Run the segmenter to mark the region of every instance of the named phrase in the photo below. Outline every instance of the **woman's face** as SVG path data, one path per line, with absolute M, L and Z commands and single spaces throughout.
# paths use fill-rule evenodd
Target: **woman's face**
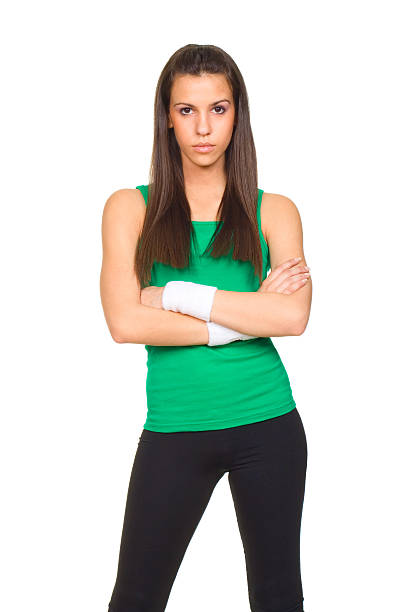
M 213 164 L 222 157 L 231 139 L 234 127 L 235 110 L 231 88 L 223 74 L 206 74 L 201 76 L 181 75 L 176 75 L 171 91 L 168 126 L 174 128 L 174 134 L 180 148 L 183 161 L 187 158 L 196 165 L 208 166 Z M 200 152 L 193 147 L 204 142 L 214 145 L 209 152 Z

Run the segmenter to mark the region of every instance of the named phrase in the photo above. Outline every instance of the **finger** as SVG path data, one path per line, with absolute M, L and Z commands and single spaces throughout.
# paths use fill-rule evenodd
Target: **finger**
M 279 288 L 276 292 L 277 293 L 289 295 L 295 292 L 288 289 Z
M 302 258 L 300 257 L 296 257 L 288 260 L 277 266 L 273 271 L 277 270 L 282 271 L 290 268 L 294 266 L 298 265 Z
M 270 275 L 273 279 L 274 278 L 286 270 L 291 268 L 293 266 L 297 265 L 299 262 L 300 258 L 292 258 L 280 264 L 270 271 Z
M 284 276 L 288 278 L 292 276 L 297 275 L 303 273 L 309 272 L 309 271 L 308 267 L 302 264 L 299 264 L 298 266 L 292 267 L 284 272 Z
M 298 263 L 294 265 L 287 265 L 283 266 L 283 264 L 274 269 L 271 273 L 266 280 L 270 282 L 274 281 L 280 277 L 286 278 L 294 274 L 298 274 L 300 272 L 309 271 L 308 267 L 302 263 L 300 264 Z
M 262 287 L 262 291 L 275 291 L 279 287 L 285 282 L 292 282 L 297 280 L 306 276 L 310 276 L 310 272 L 305 271 L 305 266 L 296 267 L 286 271 L 277 277 L 272 279 L 269 277 L 263 282 Z
M 302 280 L 310 278 L 310 273 L 308 272 L 302 272 L 295 275 L 291 276 L 287 279 L 289 283 L 296 282 L 300 280 Z
M 285 281 L 280 285 L 279 285 L 278 289 L 283 290 L 287 290 L 291 293 L 297 290 L 306 284 L 309 279 L 309 275 L 302 274 L 297 276 L 297 278 L 293 277 L 290 279 Z

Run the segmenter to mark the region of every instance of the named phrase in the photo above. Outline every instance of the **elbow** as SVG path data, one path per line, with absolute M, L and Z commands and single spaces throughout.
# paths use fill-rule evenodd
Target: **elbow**
M 115 323 L 111 322 L 109 326 L 109 330 L 112 338 L 114 342 L 120 344 L 127 343 L 128 341 L 126 332 L 125 332 L 123 324 L 119 323 L 120 322 Z
M 296 318 L 293 325 L 293 335 L 298 336 L 302 335 L 305 331 L 308 323 L 309 315 L 305 316 L 304 312 L 300 316 L 296 317 Z
M 141 333 L 139 325 L 135 325 L 134 321 L 127 320 L 126 325 L 123 319 L 118 324 L 110 326 L 110 330 L 111 336 L 115 343 L 122 344 L 128 343 L 141 344 L 145 344 L 143 336 Z
M 117 329 L 112 329 L 110 330 L 111 336 L 112 338 L 115 343 L 121 344 L 126 343 L 125 336 L 123 333 L 119 332 L 119 330 Z
M 115 343 L 121 344 L 128 343 L 139 343 L 139 339 L 143 325 L 140 320 L 139 311 L 139 305 L 126 306 L 127 307 L 104 309 L 105 318 L 111 337 Z
M 115 343 L 122 344 L 127 342 L 123 337 L 115 334 L 114 336 L 112 333 L 112 337 Z

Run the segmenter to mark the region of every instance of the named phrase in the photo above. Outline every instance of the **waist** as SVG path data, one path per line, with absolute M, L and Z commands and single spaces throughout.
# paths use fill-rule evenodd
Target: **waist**
M 251 363 L 264 361 L 270 364 L 275 361 L 280 361 L 279 354 L 270 338 L 255 338 L 249 340 L 232 342 L 224 345 L 210 347 L 206 345 L 172 346 L 161 346 L 145 345 L 148 354 L 147 363 L 148 370 L 159 366 L 164 377 L 167 373 L 173 375 L 178 373 L 184 375 L 187 370 L 199 376 L 208 377 L 208 368 L 224 366 L 231 368 L 231 373 L 237 368 L 247 367 Z
M 278 352 L 270 338 L 257 338 L 249 340 L 238 341 L 225 345 L 210 347 L 206 345 L 157 347 L 145 345 L 148 352 L 146 389 L 149 412 L 158 412 L 164 419 L 164 414 L 185 417 L 187 414 L 197 420 L 203 419 L 208 412 L 216 416 L 227 410 L 231 410 L 236 403 L 261 410 L 268 406 L 285 404 L 291 397 L 291 389 L 287 374 Z

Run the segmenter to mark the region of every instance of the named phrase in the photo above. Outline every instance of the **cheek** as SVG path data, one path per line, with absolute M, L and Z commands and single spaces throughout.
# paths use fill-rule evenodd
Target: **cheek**
M 226 146 L 228 146 L 232 136 L 234 128 L 234 124 L 232 119 L 232 121 L 225 122 L 222 126 L 222 128 L 220 125 L 220 131 L 219 133 Z
M 234 118 L 233 114 L 229 114 L 228 117 L 224 117 L 222 122 L 221 120 L 220 122 L 220 126 L 219 127 L 223 134 L 229 134 L 233 131 L 234 125 Z
M 192 127 L 188 125 L 188 122 L 175 118 L 173 121 L 173 126 L 175 136 L 180 146 L 182 146 L 185 142 L 187 145 L 191 138 L 191 133 Z

